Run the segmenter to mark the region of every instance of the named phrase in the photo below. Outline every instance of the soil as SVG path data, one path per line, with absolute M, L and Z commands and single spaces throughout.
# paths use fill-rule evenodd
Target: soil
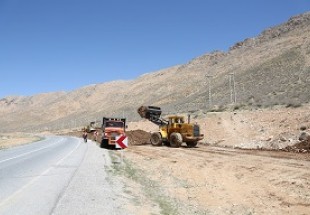
M 135 130 L 133 131 L 127 131 L 126 134 L 127 138 L 128 136 L 128 141 L 129 145 L 143 145 L 150 144 L 150 133 L 142 130 Z
M 133 186 L 132 181 L 140 185 L 139 189 L 134 186 L 130 191 L 140 190 L 136 195 L 143 199 L 157 201 L 165 201 L 165 207 L 162 207 L 162 214 L 288 214 L 308 214 L 310 207 L 310 153 L 297 153 L 281 151 L 255 150 L 245 150 L 226 147 L 219 147 L 200 144 L 195 148 L 187 148 L 153 147 L 146 141 L 150 133 L 139 130 L 130 132 L 128 136 L 134 142 L 125 152 L 125 161 L 130 164 L 130 170 L 136 174 L 128 178 L 132 180 L 127 186 Z M 137 141 L 140 136 L 144 141 Z
M 125 151 L 125 158 L 130 165 L 129 170 L 134 169 L 136 176 L 130 175 L 131 182 L 127 182 L 128 187 L 133 186 L 132 183 L 136 183 L 130 191 L 141 199 L 149 199 L 141 205 L 149 204 L 148 200 L 159 201 L 165 201 L 166 206 L 162 208 L 161 214 L 292 214 L 307 214 L 310 209 L 310 149 L 309 151 L 310 141 L 300 141 L 280 149 L 266 148 L 239 148 L 232 145 L 219 143 L 211 144 L 203 141 L 195 148 L 188 148 L 184 146 L 179 148 L 163 147 L 153 147 L 150 143 L 150 129 L 144 126 L 147 131 L 139 130 L 133 130 L 126 133 L 129 138 L 130 147 Z M 279 143 L 286 142 L 286 140 L 279 140 Z M 133 180 L 135 177 L 141 180 Z
M 126 133 L 129 140 L 129 147 L 124 152 L 124 159 L 127 166 L 120 168 L 125 171 L 122 175 L 128 193 L 136 197 L 139 204 L 145 208 L 144 214 L 149 214 L 159 205 L 161 209 L 160 214 L 220 214 L 307 214 L 310 209 L 310 140 L 298 141 L 301 130 L 309 132 L 309 115 L 307 111 L 302 112 L 293 110 L 288 112 L 275 110 L 262 114 L 262 112 L 214 113 L 210 114 L 206 119 L 197 119 L 206 137 L 194 148 L 187 148 L 185 145 L 179 148 L 163 147 L 153 147 L 150 143 L 150 132 L 158 131 L 158 127 L 147 121 L 129 123 L 129 129 Z M 83 133 L 74 133 L 79 137 Z
M 235 214 L 310 214 L 310 140 L 298 141 L 301 130 L 310 134 L 310 106 L 301 109 L 293 109 L 244 112 L 220 113 L 209 113 L 203 118 L 192 118 L 201 126 L 201 130 L 205 137 L 195 148 L 188 148 L 184 146 L 177 148 L 165 147 L 153 147 L 150 143 L 150 133 L 158 130 L 157 126 L 146 120 L 138 122 L 129 122 L 126 134 L 129 140 L 129 147 L 123 153 L 125 166 L 117 167 L 125 172 L 122 176 L 129 195 L 135 196 L 138 204 L 145 209 L 160 206 L 161 210 L 160 214 L 199 214 L 203 215 L 210 214 L 216 215 Z M 64 135 L 82 137 L 82 131 L 64 132 Z M 151 209 L 142 214 L 151 214 Z M 94 139 L 90 133 L 88 139 Z

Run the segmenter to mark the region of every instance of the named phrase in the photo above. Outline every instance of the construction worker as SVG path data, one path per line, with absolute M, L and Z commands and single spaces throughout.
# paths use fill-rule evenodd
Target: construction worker
M 98 133 L 96 130 L 94 133 L 94 141 L 97 141 Z
M 83 138 L 85 143 L 87 142 L 87 134 L 86 130 L 83 134 Z

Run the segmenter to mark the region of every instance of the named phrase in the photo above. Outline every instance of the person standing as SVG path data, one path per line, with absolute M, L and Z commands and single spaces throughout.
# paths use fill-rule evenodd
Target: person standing
M 96 130 L 94 133 L 94 141 L 97 141 L 98 133 Z
M 83 134 L 83 138 L 85 143 L 87 142 L 87 134 L 86 130 Z

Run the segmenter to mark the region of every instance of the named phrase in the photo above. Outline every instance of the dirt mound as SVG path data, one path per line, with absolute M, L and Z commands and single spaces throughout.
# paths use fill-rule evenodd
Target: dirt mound
M 142 130 L 132 130 L 130 131 L 126 131 L 126 136 L 128 137 L 129 145 L 143 145 L 150 144 L 150 133 Z M 74 136 L 80 138 L 82 138 L 83 131 L 71 131 L 73 132 L 69 132 L 61 134 L 60 135 L 70 136 Z M 94 138 L 93 133 L 88 133 L 88 139 L 94 140 Z M 102 132 L 100 131 L 98 131 L 98 140 L 101 140 L 102 136 Z
M 310 137 L 307 138 L 309 139 L 301 141 L 297 143 L 292 146 L 289 146 L 285 148 L 285 151 L 301 152 L 304 153 L 310 153 Z
M 130 145 L 142 145 L 149 144 L 150 142 L 150 133 L 142 130 L 133 130 L 131 131 L 126 131 L 126 134 L 128 138 L 129 144 Z

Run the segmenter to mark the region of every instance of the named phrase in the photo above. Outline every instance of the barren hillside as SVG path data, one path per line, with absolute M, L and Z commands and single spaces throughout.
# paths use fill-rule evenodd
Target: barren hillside
M 196 58 L 186 64 L 151 72 L 129 81 L 117 81 L 93 85 L 69 92 L 60 92 L 36 95 L 29 97 L 7 97 L 0 100 L 0 132 L 4 132 L 16 130 L 23 131 L 32 131 L 53 130 L 79 127 L 91 121 L 100 119 L 103 115 L 118 116 L 124 115 L 131 121 L 139 119 L 135 111 L 141 104 L 157 105 L 161 106 L 166 114 L 170 112 L 177 113 L 193 112 L 198 115 L 203 114 L 207 111 L 222 111 L 228 108 L 241 109 L 254 109 L 270 107 L 277 105 L 292 106 L 296 107 L 310 102 L 310 12 L 294 17 L 284 24 L 267 29 L 255 38 L 249 38 L 232 46 L 228 52 L 215 51 Z

